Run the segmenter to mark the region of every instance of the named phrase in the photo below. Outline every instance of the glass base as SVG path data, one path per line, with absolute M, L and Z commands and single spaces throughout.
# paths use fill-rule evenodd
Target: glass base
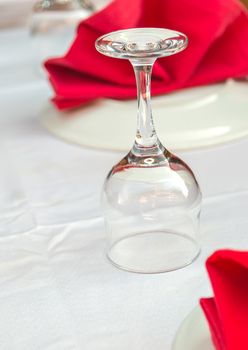
M 155 273 L 161 273 L 176 270 L 182 268 L 192 263 L 198 256 L 200 252 L 200 249 L 196 241 L 181 233 L 165 231 L 152 231 L 150 232 L 135 233 L 116 242 L 111 246 L 107 253 L 108 258 L 112 264 L 121 269 L 132 272 L 152 274 Z

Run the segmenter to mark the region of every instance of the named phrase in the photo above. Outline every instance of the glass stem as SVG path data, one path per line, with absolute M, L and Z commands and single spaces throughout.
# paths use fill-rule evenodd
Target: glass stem
M 152 63 L 139 65 L 133 64 L 136 79 L 137 89 L 138 108 L 137 125 L 137 129 L 134 148 L 140 151 L 148 151 L 154 148 L 159 146 L 159 142 L 154 126 L 151 108 L 151 76 L 153 64 L 155 62 L 150 62 Z

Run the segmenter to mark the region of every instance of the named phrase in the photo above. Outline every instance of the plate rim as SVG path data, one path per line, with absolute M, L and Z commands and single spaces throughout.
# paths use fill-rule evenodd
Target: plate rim
M 207 334 L 205 334 L 210 341 L 212 345 L 208 350 L 213 350 L 215 349 L 212 343 L 210 330 L 209 329 L 208 324 L 202 309 L 201 309 L 200 305 L 196 305 L 187 315 L 183 320 L 180 325 L 176 332 L 175 336 L 173 340 L 171 350 L 185 350 L 179 345 L 182 341 L 184 332 L 186 327 L 191 323 L 195 323 L 197 320 L 199 325 L 199 319 L 201 322 L 201 326 L 204 327 L 204 332 Z M 186 348 L 188 349 L 186 350 L 192 350 L 190 349 Z
M 128 149 L 128 143 L 125 144 L 125 140 L 121 139 L 120 144 L 115 143 L 113 148 L 104 138 L 98 142 L 97 139 L 99 140 L 99 135 L 92 133 L 92 142 L 83 137 L 83 132 L 74 133 L 76 128 L 81 124 L 67 124 L 65 119 L 69 120 L 71 118 L 79 119 L 84 117 L 83 113 L 87 113 L 87 111 L 79 108 L 75 110 L 75 115 L 67 116 L 68 111 L 59 111 L 50 103 L 46 103 L 40 114 L 40 122 L 45 129 L 58 138 L 72 144 L 91 149 L 98 150 L 102 150 L 118 152 L 128 152 L 132 144 L 131 142 Z M 248 136 L 248 126 L 242 125 L 233 128 L 234 122 L 229 122 L 230 127 L 230 131 L 223 134 L 216 135 L 211 138 L 211 133 L 206 137 L 199 137 L 188 143 L 189 136 L 182 142 L 180 142 L 180 131 L 177 137 L 175 124 L 172 128 L 173 132 L 175 131 L 175 144 L 173 147 L 173 137 L 171 136 L 168 148 L 180 152 L 210 149 L 214 147 L 229 144 L 227 143 L 238 141 Z M 195 87 L 190 91 L 195 91 L 202 88 L 219 89 L 220 86 L 223 87 L 241 86 L 239 82 L 230 79 L 221 84 L 219 83 L 199 87 Z M 129 102 L 109 99 L 102 99 L 103 103 L 113 103 L 115 104 Z M 203 123 L 202 130 L 213 129 L 215 126 L 213 120 L 209 127 Z M 99 112 L 103 108 L 111 108 L 111 106 L 105 105 L 102 106 L 97 104 L 90 107 L 94 108 L 99 108 Z M 91 131 L 93 126 L 86 121 L 85 127 Z M 228 126 L 228 120 L 236 119 L 230 115 L 227 118 L 227 128 Z M 190 129 L 185 128 L 185 131 L 194 133 L 194 128 Z M 94 117 L 92 121 L 97 122 L 98 117 Z M 167 97 L 167 95 L 160 95 L 159 98 Z M 198 129 L 201 130 L 201 121 L 199 125 Z M 135 129 L 133 132 L 133 140 L 135 136 Z M 224 111 L 221 119 L 223 124 L 223 119 Z M 171 109 L 170 104 L 168 104 L 168 108 Z M 217 106 L 216 113 L 219 111 Z M 179 93 L 183 94 L 184 90 Z M 188 123 L 190 126 L 190 118 Z M 216 123 L 216 127 L 218 127 L 218 123 Z M 67 130 L 66 130 L 68 126 L 69 133 Z M 166 141 L 164 146 L 167 146 Z M 82 131 L 83 129 L 83 122 L 82 124 Z M 98 126 L 101 127 L 102 123 Z M 92 113 L 91 109 L 89 113 Z M 158 129 L 158 135 L 160 134 Z

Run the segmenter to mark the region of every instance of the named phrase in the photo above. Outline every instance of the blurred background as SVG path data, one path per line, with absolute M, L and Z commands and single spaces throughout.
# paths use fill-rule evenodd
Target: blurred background
M 6 28 L 13 27 L 24 26 L 29 24 L 30 16 L 32 16 L 32 12 L 35 4 L 38 3 L 37 0 L 0 0 L 0 28 Z M 108 0 L 93 0 L 91 2 L 96 9 L 99 9 L 111 1 Z M 59 1 L 63 4 L 69 1 Z M 83 3 L 89 3 L 87 0 Z
M 15 27 L 27 25 L 31 15 L 32 15 L 32 11 L 34 4 L 38 2 L 35 0 L 0 0 L 0 28 Z M 91 0 L 91 2 L 95 8 L 95 9 L 99 9 L 103 7 L 111 1 L 109 0 Z M 248 0 L 240 0 L 247 6 L 248 6 Z

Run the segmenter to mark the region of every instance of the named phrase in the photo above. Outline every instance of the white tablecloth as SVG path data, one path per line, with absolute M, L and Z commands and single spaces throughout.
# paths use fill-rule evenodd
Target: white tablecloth
M 107 172 L 122 155 L 117 153 L 83 148 L 67 144 L 51 136 L 40 124 L 39 116 L 51 92 L 46 82 L 35 74 L 26 31 L 0 31 L 0 160 L 0 334 L 0 349 L 7 350 L 127 350 L 169 350 L 176 331 L 183 319 L 198 302 L 199 298 L 211 293 L 204 265 L 205 258 L 218 248 L 248 249 L 248 167 L 247 162 L 248 138 L 230 144 L 203 150 L 197 150 L 180 154 L 191 166 L 198 177 L 204 196 L 201 237 L 202 243 L 202 254 L 194 264 L 177 272 L 155 275 L 140 275 L 120 271 L 110 265 L 104 257 L 104 230 L 99 201 L 101 188 Z

